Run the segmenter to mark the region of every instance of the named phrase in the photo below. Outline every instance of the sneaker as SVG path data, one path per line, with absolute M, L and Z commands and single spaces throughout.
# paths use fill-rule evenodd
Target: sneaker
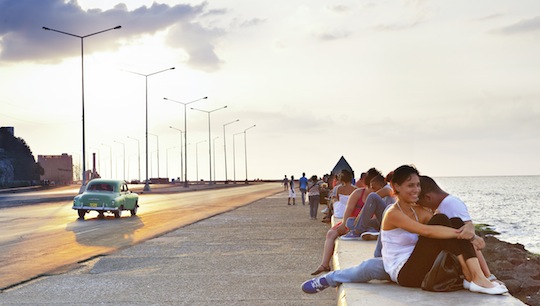
M 360 235 L 362 240 L 370 241 L 377 240 L 380 233 L 378 232 L 365 232 Z
M 360 234 L 357 234 L 353 229 L 346 234 L 340 237 L 341 240 L 360 240 L 362 239 Z
M 325 277 L 321 275 L 321 277 L 314 278 L 307 281 L 302 284 L 302 290 L 306 293 L 312 294 L 317 293 L 329 287 L 329 285 Z

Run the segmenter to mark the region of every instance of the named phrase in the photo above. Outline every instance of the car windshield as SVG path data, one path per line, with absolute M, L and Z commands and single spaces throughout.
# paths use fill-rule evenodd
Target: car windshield
M 111 192 L 114 190 L 113 185 L 105 183 L 96 183 L 88 186 L 88 190 L 93 191 L 106 191 Z

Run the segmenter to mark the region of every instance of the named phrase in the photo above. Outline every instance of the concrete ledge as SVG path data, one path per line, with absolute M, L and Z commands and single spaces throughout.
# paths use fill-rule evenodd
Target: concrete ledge
M 372 281 L 366 284 L 360 283 L 349 283 L 341 284 L 338 288 L 338 295 L 337 304 L 345 306 L 348 305 L 394 305 L 398 306 L 405 305 L 413 305 L 417 306 L 430 305 L 447 305 L 451 306 L 460 305 L 496 305 L 501 306 L 526 305 L 519 300 L 508 294 L 500 296 L 492 296 L 484 294 L 473 293 L 465 290 L 453 292 L 436 293 L 414 288 L 401 287 L 394 283 L 385 281 Z M 357 265 L 367 259 L 372 258 L 376 243 L 375 241 L 345 241 L 337 239 L 335 243 L 335 249 L 332 261 L 333 266 L 333 270 L 345 269 Z M 342 219 L 333 218 L 332 226 Z

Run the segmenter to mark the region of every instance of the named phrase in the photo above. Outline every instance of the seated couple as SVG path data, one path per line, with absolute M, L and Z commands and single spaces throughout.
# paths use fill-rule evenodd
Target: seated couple
M 395 169 L 391 184 L 397 198 L 397 202 L 389 206 L 383 217 L 380 241 L 383 247 L 376 249 L 375 257 L 367 260 L 355 267 L 334 271 L 302 283 L 302 290 L 307 293 L 316 293 L 330 286 L 335 287 L 342 283 L 361 283 L 373 280 L 390 280 L 406 287 L 420 287 L 423 279 L 432 266 L 439 252 L 445 250 L 457 256 L 460 262 L 465 279 L 463 283 L 464 288 L 474 292 L 489 294 L 503 294 L 509 291 L 506 286 L 492 275 L 480 250 L 485 246 L 484 240 L 474 234 L 474 226 L 463 202 L 443 191 L 431 178 L 424 176 L 420 177 L 417 170 L 413 167 L 405 165 Z

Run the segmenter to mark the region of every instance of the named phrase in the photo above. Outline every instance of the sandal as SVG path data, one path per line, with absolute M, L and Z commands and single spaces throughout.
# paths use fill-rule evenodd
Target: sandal
M 322 265 L 320 265 L 317 270 L 311 273 L 311 275 L 317 275 L 323 272 L 328 272 L 332 270 L 328 267 L 326 267 Z

